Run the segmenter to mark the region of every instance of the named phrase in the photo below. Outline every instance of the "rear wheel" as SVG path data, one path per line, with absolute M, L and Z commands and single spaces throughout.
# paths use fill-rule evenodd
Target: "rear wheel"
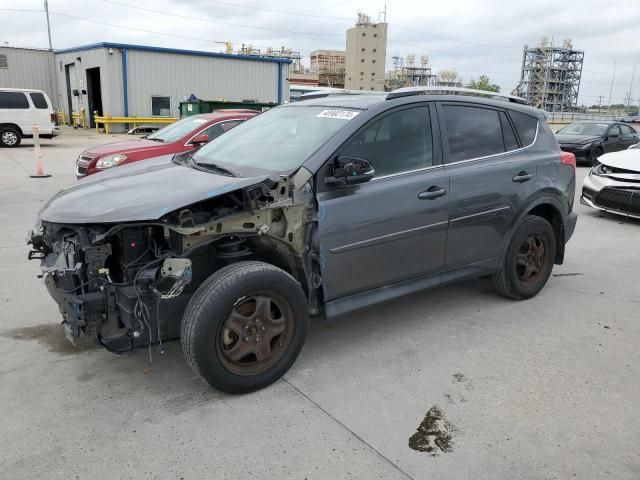
M 505 254 L 501 260 L 499 270 L 492 277 L 494 287 L 498 293 L 513 299 L 525 299 L 535 296 L 545 285 L 551 273 L 554 263 L 556 251 L 556 241 L 553 229 L 549 223 L 543 218 L 531 215 L 526 217 L 517 229 Z
M 307 302 L 303 290 L 296 280 L 284 271 L 266 263 L 250 261 L 236 263 L 221 269 L 208 278 L 196 291 L 185 311 L 182 324 L 182 343 L 185 356 L 192 369 L 209 385 L 229 393 L 245 393 L 265 387 L 280 378 L 291 366 L 300 352 L 305 341 L 309 322 Z
M 7 147 L 16 147 L 20 144 L 21 140 L 21 135 L 19 131 L 14 127 L 0 127 L 0 146 Z

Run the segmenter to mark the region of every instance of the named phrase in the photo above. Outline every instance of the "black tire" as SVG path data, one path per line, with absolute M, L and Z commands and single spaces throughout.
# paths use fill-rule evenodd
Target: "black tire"
M 598 162 L 598 158 L 602 155 L 603 155 L 603 151 L 601 147 L 596 147 L 595 149 L 591 150 L 589 158 L 589 162 L 591 166 L 595 166 Z
M 521 300 L 533 297 L 540 292 L 547 282 L 553 268 L 556 252 L 556 240 L 554 231 L 550 224 L 544 218 L 528 215 L 517 228 L 505 252 L 501 257 L 498 271 L 493 275 L 492 280 L 494 288 L 498 293 L 509 298 Z M 540 244 L 543 249 L 540 255 Z
M 229 265 L 217 271 L 202 283 L 191 299 L 184 313 L 181 329 L 181 339 L 185 357 L 192 370 L 208 384 L 226 393 L 246 393 L 260 389 L 279 379 L 291 366 L 299 354 L 305 342 L 309 323 L 308 305 L 305 295 L 299 283 L 285 271 L 266 263 L 254 261 L 244 261 Z M 266 333 L 264 325 L 281 326 L 283 331 L 275 335 L 269 326 Z M 227 357 L 241 350 L 246 354 L 242 359 L 234 360 Z M 268 299 L 268 310 L 259 310 L 258 304 L 262 305 Z M 260 361 L 266 347 L 272 355 Z M 240 309 L 253 309 L 253 313 L 239 313 Z M 243 323 L 239 327 L 239 317 Z M 256 348 L 255 353 L 249 350 Z
M 0 127 L 0 146 L 9 148 L 13 148 L 19 146 L 21 141 L 21 134 L 19 130 L 14 127 L 7 126 L 3 127 Z

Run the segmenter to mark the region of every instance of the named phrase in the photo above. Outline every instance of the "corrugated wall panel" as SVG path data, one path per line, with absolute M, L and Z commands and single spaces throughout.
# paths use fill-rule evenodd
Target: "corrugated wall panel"
M 0 47 L 0 55 L 6 55 L 8 67 L 0 69 L 0 86 L 12 88 L 26 88 L 37 89 L 46 91 L 52 102 L 55 108 L 58 104 L 57 89 L 55 82 L 54 68 L 54 53 L 49 51 L 43 50 L 28 49 L 5 47 Z
M 222 98 L 232 101 L 238 101 L 246 99 L 254 99 L 260 102 L 277 102 L 278 72 L 278 64 L 273 62 L 250 61 L 134 50 L 128 50 L 129 113 L 141 116 L 151 115 L 151 97 L 155 95 L 171 96 L 171 115 L 179 115 L 179 101 L 193 93 L 199 98 L 208 100 Z M 283 100 L 288 100 L 288 64 L 282 66 Z

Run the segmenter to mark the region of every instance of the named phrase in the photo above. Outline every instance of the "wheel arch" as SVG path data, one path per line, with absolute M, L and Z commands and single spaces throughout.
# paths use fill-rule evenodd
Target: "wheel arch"
M 293 248 L 285 242 L 274 237 L 266 236 L 258 236 L 252 238 L 250 243 L 252 252 L 251 259 L 263 262 L 274 266 L 281 269 L 293 277 L 301 286 L 307 298 L 309 294 L 309 287 L 306 275 L 301 258 L 297 255 Z
M 559 265 L 563 263 L 565 248 L 565 231 L 563 211 L 559 201 L 550 197 L 546 197 L 539 199 L 527 208 L 518 220 L 517 225 L 521 222 L 524 217 L 528 215 L 533 215 L 543 218 L 550 223 L 554 232 L 556 243 L 556 254 L 554 263 Z
M 8 122 L 4 122 L 6 123 L 0 123 L 0 129 L 4 128 L 5 127 L 11 127 L 16 129 L 20 134 L 20 135 L 24 137 L 25 134 L 24 133 L 21 128 L 17 124 Z

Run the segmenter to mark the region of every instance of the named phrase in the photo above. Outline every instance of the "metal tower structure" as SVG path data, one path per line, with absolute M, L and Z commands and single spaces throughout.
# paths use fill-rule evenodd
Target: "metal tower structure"
M 577 109 L 577 104 L 584 57 L 584 51 L 574 50 L 570 39 L 564 41 L 562 46 L 556 47 L 549 43 L 548 38 L 543 38 L 539 46 L 530 49 L 526 44 L 524 48 L 520 82 L 513 93 L 524 98 L 533 105 L 549 112 L 560 111 L 571 111 Z

